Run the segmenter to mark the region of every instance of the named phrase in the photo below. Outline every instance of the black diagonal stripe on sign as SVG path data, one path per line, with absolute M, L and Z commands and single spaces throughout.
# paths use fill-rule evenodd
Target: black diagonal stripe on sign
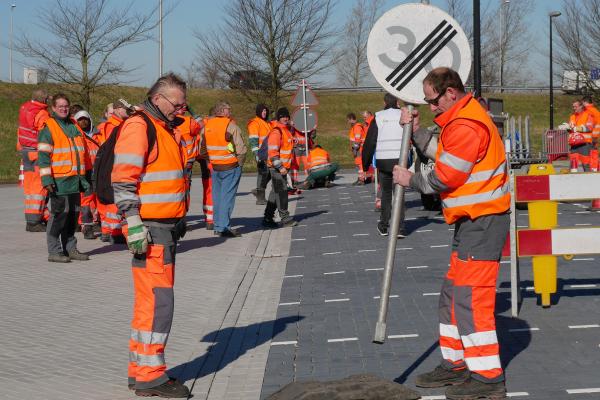
M 404 66 L 408 62 L 417 54 L 419 53 L 422 48 L 430 41 L 432 37 L 438 33 L 448 22 L 444 20 L 437 25 L 434 29 L 403 61 L 385 78 L 388 83 Z
M 444 48 L 449 41 L 457 34 L 457 30 L 453 30 L 448 37 L 441 42 L 413 71 L 410 75 L 405 78 L 396 88 L 399 92 L 403 88 L 415 77 L 418 72 L 422 70 L 424 66 L 436 56 L 442 48 Z
M 427 56 L 430 52 L 450 31 L 454 30 L 453 25 L 448 25 L 437 35 L 418 57 L 412 59 L 410 63 L 404 69 L 403 73 L 399 74 L 390 84 L 393 87 L 397 85 L 406 75 L 410 73 L 413 69 L 423 58 Z

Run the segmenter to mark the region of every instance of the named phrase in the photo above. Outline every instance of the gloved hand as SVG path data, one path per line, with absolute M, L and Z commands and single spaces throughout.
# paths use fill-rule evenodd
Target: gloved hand
M 127 242 L 130 252 L 134 254 L 144 254 L 147 252 L 148 240 L 148 229 L 144 225 L 139 215 L 133 215 L 126 218 L 128 226 L 128 231 Z

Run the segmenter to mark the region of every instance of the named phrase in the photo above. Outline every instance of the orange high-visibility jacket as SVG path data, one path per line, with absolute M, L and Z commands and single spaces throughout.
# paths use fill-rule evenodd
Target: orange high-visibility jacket
M 365 135 L 365 131 L 363 126 L 359 123 L 354 123 L 356 124 L 353 124 L 349 131 L 349 138 L 351 143 L 357 143 L 362 144 L 364 140 Z
M 365 135 L 366 137 L 366 132 L 367 132 L 371 124 L 374 119 L 374 116 L 372 115 L 368 117 L 367 117 L 364 122 L 363 127 L 364 127 Z
M 268 136 L 268 153 L 267 166 L 275 168 L 282 168 L 290 169 L 292 160 L 292 154 L 294 143 L 292 134 L 286 125 L 276 122 L 275 122 L 274 126 Z
M 597 141 L 600 137 L 600 110 L 597 109 L 594 105 L 590 104 L 589 104 L 585 106 L 587 111 L 591 114 L 593 118 L 593 122 L 592 135 L 593 139 Z
M 268 122 L 257 116 L 253 118 L 248 122 L 247 126 L 247 130 L 249 135 L 249 139 L 257 140 L 258 146 L 251 149 L 254 152 L 258 151 L 262 143 L 267 136 L 271 130 L 271 126 Z
M 594 126 L 594 119 L 592 114 L 586 109 L 580 113 L 575 113 L 571 114 L 569 122 L 571 126 L 575 127 L 576 131 L 581 133 L 585 139 L 586 143 L 592 143 L 592 133 Z
M 115 156 L 111 179 L 115 188 L 115 203 L 130 201 L 139 204 L 139 214 L 142 219 L 170 219 L 183 217 L 186 212 L 186 183 L 184 177 L 185 149 L 181 146 L 179 136 L 169 129 L 163 121 L 158 120 L 147 114 L 156 129 L 156 144 L 152 149 L 148 149 L 147 125 L 141 116 L 133 116 L 124 121 L 114 150 Z M 133 191 L 119 189 L 127 188 Z
M 199 144 L 198 137 L 202 128 L 201 124 L 189 115 L 178 115 L 179 118 L 183 119 L 183 123 L 175 128 L 175 131 L 181 136 L 181 143 L 186 151 L 186 163 L 193 163 L 197 157 L 199 152 Z
M 98 124 L 97 128 L 99 132 L 98 139 L 99 144 L 101 145 L 107 140 L 108 140 L 111 134 L 115 127 L 119 126 L 124 121 L 114 115 L 111 115 L 107 121 Z
M 39 131 L 43 128 L 45 121 L 49 118 L 49 114 L 47 110 L 48 105 L 34 100 L 30 100 L 21 105 L 19 112 L 19 124 L 17 133 L 18 139 L 17 143 L 22 147 L 33 148 L 37 148 L 37 139 Z
M 442 129 L 440 134 L 434 171 L 439 179 L 449 189 L 441 193 L 444 217 L 447 223 L 451 224 L 464 217 L 472 219 L 485 215 L 505 213 L 510 208 L 510 194 L 505 151 L 501 138 L 495 125 L 483 108 L 470 94 L 456 103 L 451 109 L 438 116 L 435 121 Z
M 227 141 L 227 128 L 231 121 L 230 118 L 219 116 L 217 116 L 208 120 L 204 128 L 204 138 L 206 145 L 206 149 L 208 153 L 210 163 L 214 165 L 224 165 L 237 164 L 238 160 L 232 142 Z
M 322 148 L 316 147 L 309 151 L 309 155 L 307 159 L 307 169 L 312 172 L 312 170 L 316 170 L 328 167 L 330 164 L 330 157 L 328 152 Z
M 86 154 L 86 145 L 83 136 L 77 136 L 73 138 L 69 138 L 62 130 L 57 121 L 53 117 L 46 120 L 46 126 L 50 132 L 53 144 L 45 143 L 38 143 L 38 151 L 51 153 L 50 160 L 50 167 L 40 168 L 40 176 L 51 176 L 56 179 L 64 178 L 77 175 L 85 176 L 87 166 L 89 169 L 89 159 Z

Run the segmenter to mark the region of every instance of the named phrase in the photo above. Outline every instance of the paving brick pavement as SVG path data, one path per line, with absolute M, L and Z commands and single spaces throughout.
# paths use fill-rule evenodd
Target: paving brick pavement
M 48 263 L 44 233 L 25 233 L 22 209 L 22 190 L 16 186 L 0 186 L 0 240 L 1 244 L 0 271 L 2 286 L 0 293 L 2 330 L 0 377 L 0 399 L 127 399 L 135 396 L 127 390 L 126 371 L 128 356 L 128 342 L 132 303 L 132 285 L 130 273 L 130 256 L 126 247 L 85 240 L 77 233 L 80 250 L 91 254 L 91 261 L 66 264 Z M 260 228 L 263 206 L 254 205 L 255 198 L 249 193 L 256 180 L 250 176 L 243 176 L 232 221 L 245 235 L 241 238 L 224 240 L 205 230 L 201 214 L 201 182 L 196 178 L 193 183 L 192 204 L 189 217 L 190 230 L 178 246 L 175 291 L 175 315 L 166 355 L 170 374 L 186 381 L 197 399 L 255 399 L 259 397 L 272 333 L 283 328 L 275 318 L 292 228 L 264 231 Z M 284 323 L 295 324 L 293 317 Z M 293 211 L 295 204 L 293 200 L 289 207 Z

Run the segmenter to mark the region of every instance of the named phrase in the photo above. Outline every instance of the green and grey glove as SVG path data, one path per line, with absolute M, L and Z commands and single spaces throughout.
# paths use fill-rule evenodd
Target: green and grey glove
M 133 215 L 126 218 L 128 226 L 128 232 L 127 241 L 128 247 L 131 253 L 136 254 L 144 254 L 147 252 L 148 242 L 148 229 L 144 225 L 139 215 Z

